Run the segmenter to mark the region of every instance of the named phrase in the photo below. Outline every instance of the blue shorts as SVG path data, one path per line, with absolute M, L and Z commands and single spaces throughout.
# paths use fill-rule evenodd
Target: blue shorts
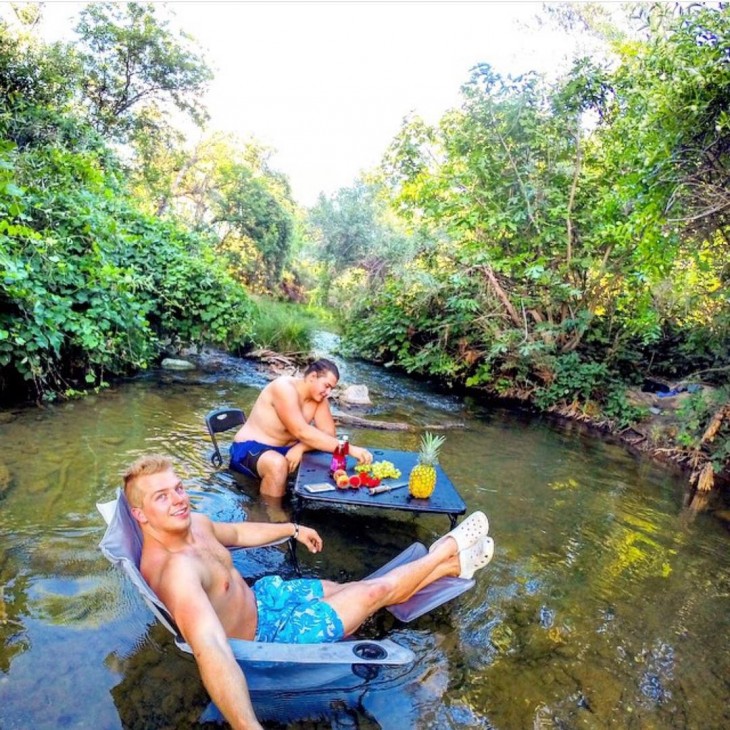
M 232 442 L 230 449 L 230 468 L 248 475 L 260 476 L 257 469 L 257 464 L 260 457 L 267 451 L 273 450 L 285 456 L 291 446 L 273 446 L 252 440 L 241 442 Z
M 278 575 L 261 577 L 253 586 L 258 612 L 258 623 L 255 641 L 287 643 L 319 643 L 334 642 L 344 638 L 344 628 L 341 620 L 333 608 L 323 600 L 323 589 L 321 581 L 312 579 L 296 579 L 285 581 Z

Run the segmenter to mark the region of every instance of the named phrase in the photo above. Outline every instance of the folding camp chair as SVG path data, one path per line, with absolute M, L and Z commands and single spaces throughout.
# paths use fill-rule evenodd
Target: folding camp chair
M 285 687 L 302 689 L 326 686 L 357 678 L 369 679 L 376 675 L 381 666 L 410 664 L 416 658 L 412 651 L 390 640 L 348 640 L 324 644 L 298 644 L 270 643 L 229 639 L 236 660 L 245 670 L 249 687 L 262 690 Z M 145 581 L 139 569 L 142 545 L 141 532 L 122 491 L 118 490 L 116 500 L 97 505 L 108 526 L 100 545 L 101 552 L 114 564 L 124 571 L 153 613 L 172 634 L 176 644 L 183 652 L 193 652 L 180 633 L 169 611 Z M 388 608 L 400 620 L 408 622 L 473 587 L 475 581 L 445 577 L 415 595 L 408 602 Z M 372 577 L 426 554 L 426 549 L 421 543 L 415 543 L 375 573 Z
M 221 408 L 209 412 L 205 417 L 206 426 L 211 438 L 213 446 L 213 451 L 210 458 L 212 463 L 215 467 L 220 468 L 223 464 L 223 459 L 216 435 L 241 426 L 245 423 L 246 418 L 243 410 L 236 408 Z M 258 476 L 245 467 L 238 465 L 237 470 L 249 477 L 258 478 Z
M 401 665 L 410 663 L 416 658 L 412 651 L 390 640 L 349 640 L 326 644 L 300 644 L 270 643 L 229 639 L 236 660 L 245 670 L 250 689 L 266 689 L 287 687 L 287 669 L 296 675 L 292 685 L 299 688 L 323 686 L 347 676 L 363 677 L 363 669 L 387 665 Z M 172 634 L 178 648 L 187 653 L 193 652 L 180 633 L 169 611 L 145 581 L 139 570 L 142 542 L 140 530 L 120 489 L 116 500 L 96 505 L 109 526 L 100 544 L 101 551 L 113 564 L 121 568 L 132 582 L 151 611 Z

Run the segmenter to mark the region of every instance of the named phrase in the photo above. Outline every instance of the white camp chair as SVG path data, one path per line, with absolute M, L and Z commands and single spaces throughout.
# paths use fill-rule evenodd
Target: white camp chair
M 413 662 L 415 658 L 413 651 L 390 640 L 344 640 L 336 643 L 314 644 L 270 643 L 229 639 L 234 655 L 245 671 L 249 687 L 253 690 L 292 688 L 302 689 L 328 686 L 352 680 L 361 683 L 376 676 L 381 666 L 405 665 Z M 190 646 L 185 642 L 166 607 L 151 589 L 140 573 L 139 566 L 142 545 L 141 532 L 122 491 L 118 490 L 116 500 L 96 505 L 109 526 L 99 546 L 103 554 L 126 573 L 152 612 L 173 635 L 177 646 L 184 652 L 192 653 Z M 401 621 L 410 621 L 470 589 L 476 581 L 445 577 L 422 590 L 407 602 L 388 609 Z M 421 543 L 415 543 L 373 574 L 373 577 L 424 555 L 427 550 Z
M 408 664 L 416 658 L 413 652 L 388 639 L 379 641 L 365 640 L 342 641 L 328 644 L 281 644 L 229 639 L 233 654 L 245 670 L 250 689 L 282 688 L 287 686 L 285 673 L 281 672 L 287 667 L 297 670 L 297 686 L 304 680 L 307 687 L 323 686 L 348 674 L 362 676 L 361 664 L 370 666 Z M 175 638 L 175 643 L 182 651 L 192 654 L 192 650 L 183 638 L 166 607 L 149 586 L 139 571 L 139 562 L 142 550 L 142 540 L 139 528 L 129 509 L 129 504 L 120 489 L 116 500 L 96 505 L 108 526 L 99 546 L 106 558 L 125 572 L 152 612 Z

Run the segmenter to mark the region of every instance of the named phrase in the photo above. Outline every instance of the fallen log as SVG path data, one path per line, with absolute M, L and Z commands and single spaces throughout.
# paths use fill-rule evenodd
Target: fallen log
M 334 413 L 333 417 L 337 425 L 346 425 L 379 430 L 402 431 L 411 431 L 413 432 L 425 430 L 445 430 L 461 428 L 465 428 L 464 422 L 454 421 L 445 421 L 439 424 L 415 425 L 402 422 L 392 422 L 366 419 L 361 417 L 348 414 L 338 413 Z

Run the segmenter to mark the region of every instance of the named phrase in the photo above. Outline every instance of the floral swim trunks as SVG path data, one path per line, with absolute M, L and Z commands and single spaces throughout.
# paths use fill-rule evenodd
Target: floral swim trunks
M 322 600 L 323 590 L 321 581 L 312 579 L 297 579 L 284 581 L 279 575 L 262 577 L 253 586 L 258 612 L 258 623 L 255 641 L 287 643 L 321 643 L 338 641 L 344 637 L 344 629 L 341 620 L 333 608 Z

